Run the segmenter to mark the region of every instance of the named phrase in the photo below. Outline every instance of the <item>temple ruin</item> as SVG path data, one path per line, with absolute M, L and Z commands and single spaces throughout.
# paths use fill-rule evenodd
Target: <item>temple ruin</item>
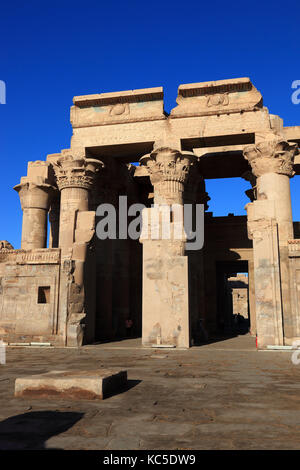
M 15 188 L 20 198 L 23 215 L 21 249 L 14 249 L 8 241 L 0 241 L 0 339 L 8 343 L 48 342 L 55 346 L 78 346 L 89 343 L 141 336 L 143 346 L 157 345 L 186 348 L 202 342 L 229 327 L 231 313 L 226 307 L 225 281 L 239 273 L 247 273 L 247 313 L 250 320 L 250 333 L 257 336 L 258 348 L 265 348 L 269 345 L 290 345 L 300 337 L 300 222 L 293 222 L 290 191 L 290 178 L 300 173 L 300 127 L 284 127 L 282 119 L 264 107 L 262 96 L 248 78 L 179 85 L 177 105 L 169 114 L 164 111 L 162 87 L 74 97 L 71 109 L 72 137 L 69 149 L 50 155 L 43 161 L 28 162 L 28 173 Z M 100 217 L 96 212 L 100 204 L 112 204 L 119 212 L 119 196 L 127 196 L 128 204 L 145 204 L 143 220 L 150 220 L 154 213 L 153 203 L 166 205 L 203 204 L 205 208 L 204 225 L 204 247 L 198 250 L 186 250 L 186 239 L 143 238 L 133 239 L 126 237 L 100 239 L 95 232 Z M 247 216 L 214 217 L 208 210 L 209 197 L 205 188 L 205 179 L 242 177 L 249 182 Z

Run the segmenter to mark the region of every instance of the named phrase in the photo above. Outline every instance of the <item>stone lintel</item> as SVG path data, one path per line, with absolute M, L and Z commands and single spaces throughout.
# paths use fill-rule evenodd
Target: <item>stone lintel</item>
M 248 77 L 244 77 L 242 78 L 230 79 L 213 81 L 188 84 L 183 84 L 179 86 L 178 91 L 179 95 L 184 97 L 191 97 L 219 93 L 231 92 L 250 91 L 253 85 Z
M 150 88 L 106 93 L 77 96 L 73 97 L 73 102 L 75 106 L 81 107 L 96 106 L 103 106 L 116 104 L 129 103 L 134 103 L 150 101 L 161 100 L 163 99 L 163 87 L 156 87 L 154 88 Z
M 216 154 L 226 152 L 242 152 L 244 148 L 244 145 L 240 144 L 242 145 L 229 145 L 225 146 L 205 147 L 193 147 L 193 152 L 199 157 L 209 153 L 210 154 Z
M 220 115 L 222 114 L 239 113 L 247 111 L 255 111 L 263 108 L 263 103 L 262 96 L 258 90 L 254 87 L 249 78 L 241 78 L 180 85 L 178 89 L 178 93 L 177 102 L 178 106 L 171 111 L 171 118 L 197 116 Z
M 56 399 L 61 398 L 63 399 L 84 400 L 104 399 L 117 392 L 124 390 L 127 384 L 127 371 L 123 370 L 104 369 L 85 371 L 51 371 L 44 374 L 29 376 L 15 379 L 15 397 Z
M 158 120 L 167 119 L 164 112 L 163 93 L 163 87 L 124 91 L 120 92 L 96 94 L 94 95 L 76 96 L 73 100 L 74 104 L 71 108 L 71 121 L 73 128 L 115 124 L 153 120 Z
M 289 141 L 300 142 L 300 126 L 286 126 L 288 127 L 283 127 L 283 130 L 284 138 Z

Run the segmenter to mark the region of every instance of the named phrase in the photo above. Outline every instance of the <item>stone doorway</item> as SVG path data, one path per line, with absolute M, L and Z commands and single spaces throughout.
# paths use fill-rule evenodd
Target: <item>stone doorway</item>
M 250 330 L 250 316 L 248 287 L 248 261 L 239 261 L 225 262 L 219 261 L 216 263 L 217 285 L 217 329 L 220 334 L 232 336 L 232 335 L 247 334 Z
M 102 148 L 98 156 L 105 163 L 105 171 L 102 177 L 98 180 L 94 195 L 93 206 L 95 212 L 100 204 L 110 204 L 116 208 L 116 239 L 99 239 L 96 235 L 94 240 L 96 265 L 95 270 L 96 285 L 95 298 L 95 342 L 108 342 L 141 337 L 142 331 L 142 246 L 139 241 L 128 238 L 122 239 L 119 232 L 119 197 L 127 196 L 127 208 L 132 204 L 140 203 L 143 199 L 142 190 L 132 177 L 132 164 L 127 162 L 138 160 L 139 156 L 135 156 L 131 147 L 132 156 L 128 156 L 119 152 L 118 156 L 106 155 Z M 96 215 L 96 225 L 102 219 Z M 131 220 L 128 215 L 128 225 Z

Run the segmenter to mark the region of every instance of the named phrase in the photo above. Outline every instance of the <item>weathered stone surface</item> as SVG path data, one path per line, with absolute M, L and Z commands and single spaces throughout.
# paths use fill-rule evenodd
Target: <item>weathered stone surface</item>
M 177 105 L 169 114 L 164 111 L 162 87 L 74 97 L 71 113 L 73 132 L 69 148 L 48 155 L 46 161 L 28 162 L 27 174 L 15 188 L 19 194 L 23 213 L 21 250 L 15 250 L 5 241 L 0 241 L 0 338 L 14 342 L 50 342 L 55 345 L 78 347 L 85 343 L 143 335 L 143 344 L 148 345 L 153 343 L 185 347 L 207 341 L 208 337 L 229 331 L 233 310 L 231 294 L 225 290 L 225 279 L 239 272 L 249 272 L 249 313 L 251 334 L 258 334 L 260 348 L 272 341 L 276 344 L 290 343 L 300 336 L 297 284 L 298 261 L 290 241 L 300 237 L 292 220 L 290 178 L 295 174 L 300 174 L 300 163 L 297 146 L 300 142 L 300 126 L 284 127 L 282 118 L 269 112 L 263 105 L 262 97 L 248 77 L 180 85 L 178 91 Z M 246 218 L 237 216 L 216 217 L 206 212 L 204 247 L 192 250 L 183 226 L 183 217 L 189 204 L 195 217 L 197 203 L 207 210 L 209 197 L 205 188 L 205 179 L 242 177 L 252 184 L 246 192 L 252 202 L 248 207 L 248 240 Z M 98 238 L 96 226 L 106 218 L 96 207 L 108 203 L 114 212 L 116 231 L 124 229 L 121 200 L 127 195 L 126 209 L 143 205 L 143 230 L 139 239 L 127 239 L 127 233 L 119 233 L 109 239 Z M 143 235 L 152 220 L 158 235 L 151 240 Z M 164 228 L 167 218 L 171 235 L 166 239 Z M 48 216 L 50 224 L 50 238 L 47 244 Z
M 248 277 L 240 274 L 236 275 L 238 276 L 228 278 L 228 282 L 229 286 L 232 290 L 232 294 L 233 312 L 234 315 L 240 315 L 247 319 L 248 317 Z
M 116 124 L 126 122 L 133 122 L 157 119 L 165 119 L 163 108 L 163 90 L 161 86 L 156 88 L 142 89 L 110 93 L 106 93 L 74 97 L 73 101 L 74 105 L 71 109 L 71 122 L 74 128 L 83 127 L 87 125 L 103 125 Z
M 15 397 L 22 397 L 55 399 L 60 398 L 78 400 L 86 400 L 103 399 L 113 394 L 123 390 L 127 384 L 127 371 L 122 370 L 101 369 L 86 371 L 81 370 L 77 371 L 53 371 L 43 374 L 17 378 L 15 382 Z
M 259 177 L 267 173 L 274 173 L 286 175 L 290 177 L 294 175 L 293 164 L 296 153 L 298 153 L 297 144 L 284 141 L 279 138 L 275 140 L 266 140 L 261 142 L 256 145 L 252 145 L 244 147 L 244 155 L 251 165 L 253 174 L 257 177 Z
M 178 96 L 177 100 L 178 106 L 172 112 L 172 117 L 182 116 L 207 115 L 251 111 L 262 107 L 262 96 L 251 83 L 249 78 L 236 78 L 238 79 L 221 80 L 213 82 L 206 82 L 184 85 L 180 85 L 178 91 Z

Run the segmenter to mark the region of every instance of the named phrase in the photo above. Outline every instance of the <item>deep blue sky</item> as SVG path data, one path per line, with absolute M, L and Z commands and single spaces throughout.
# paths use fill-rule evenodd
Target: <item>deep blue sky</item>
M 2 2 L 0 12 L 0 80 L 5 80 L 7 87 L 7 105 L 0 105 L 1 204 L 0 208 L 1 226 L 0 239 L 8 239 L 17 249 L 20 245 L 22 215 L 18 195 L 11 189 L 26 172 L 27 161 L 44 159 L 48 153 L 54 153 L 70 146 L 71 128 L 69 121 L 69 110 L 74 95 L 105 92 L 157 86 L 164 86 L 166 111 L 175 106 L 178 84 L 248 76 L 263 95 L 265 105 L 273 113 L 283 117 L 285 126 L 300 125 L 300 106 L 291 103 L 291 82 L 300 79 L 300 1 L 267 2 L 263 1 L 241 2 L 204 2 L 192 0 L 180 1 L 90 1 L 21 1 Z M 244 206 L 247 200 L 243 193 L 249 186 L 245 181 L 238 179 L 208 181 L 207 187 L 211 197 L 210 208 L 215 215 L 244 214 Z M 300 176 L 292 180 L 293 211 L 295 220 L 300 220 Z

